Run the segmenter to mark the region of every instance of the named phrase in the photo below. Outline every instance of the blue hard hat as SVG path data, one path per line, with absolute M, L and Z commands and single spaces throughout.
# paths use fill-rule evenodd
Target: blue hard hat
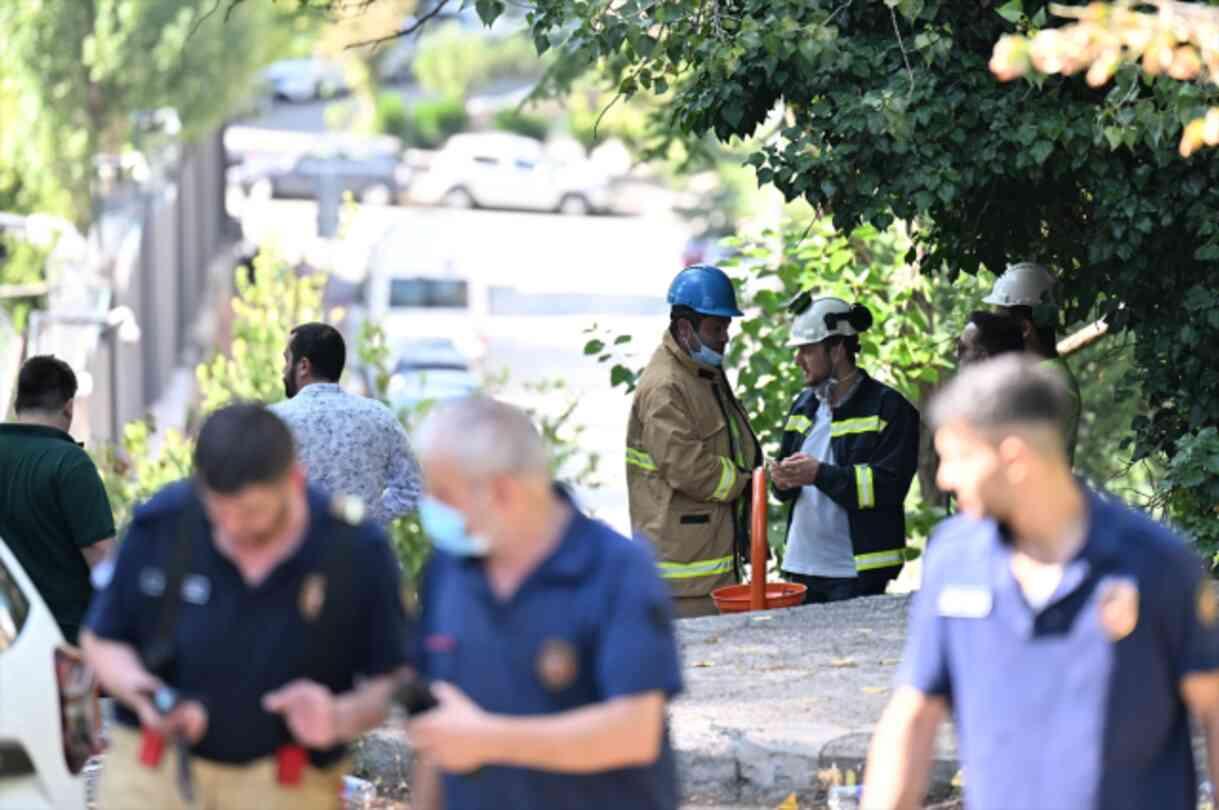
M 682 270 L 674 279 L 668 291 L 667 301 L 672 306 L 684 306 L 702 315 L 727 318 L 740 317 L 744 314 L 738 307 L 734 287 L 728 276 L 720 268 L 709 265 L 693 265 Z

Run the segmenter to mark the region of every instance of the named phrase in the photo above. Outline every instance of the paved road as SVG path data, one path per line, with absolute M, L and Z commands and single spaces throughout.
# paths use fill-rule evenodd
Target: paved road
M 468 277 L 497 289 L 496 304 L 482 328 L 488 345 L 487 371 L 507 370 L 510 379 L 506 396 L 535 404 L 552 413 L 577 398 L 574 420 L 586 427 L 584 448 L 601 456 L 600 489 L 581 493 L 587 506 L 620 530 L 628 530 L 623 445 L 629 402 L 622 389 L 609 389 L 608 367 L 582 355 L 586 329 L 595 324 L 612 333 L 634 335 L 635 363 L 642 364 L 659 338 L 666 322 L 665 289 L 681 262 L 681 251 L 691 230 L 672 215 L 640 217 L 563 217 L 539 214 L 360 206 L 349 216 L 344 239 L 333 252 L 335 271 L 350 283 L 361 280 L 368 246 L 391 227 L 409 229 L 432 249 L 443 244 Z M 248 236 L 256 241 L 276 243 L 288 253 L 308 252 L 315 230 L 316 205 L 306 201 L 274 201 L 240 212 Z M 523 389 L 525 383 L 562 379 L 568 394 L 552 394 L 541 400 Z

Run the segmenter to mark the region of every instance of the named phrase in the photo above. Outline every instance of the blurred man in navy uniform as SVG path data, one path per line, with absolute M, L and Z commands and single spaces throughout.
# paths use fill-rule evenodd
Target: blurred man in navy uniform
M 872 809 L 921 807 L 937 725 L 950 711 L 959 737 L 967 807 L 1120 810 L 1194 810 L 1197 786 L 1190 728 L 1191 714 L 1206 735 L 1211 776 L 1219 774 L 1219 634 L 1213 583 L 1194 552 L 1178 536 L 1139 513 L 1085 489 L 1071 476 L 1065 425 L 1074 399 L 1057 369 L 1024 356 L 1008 355 L 965 369 L 931 406 L 941 488 L 955 493 L 962 514 L 941 525 L 930 547 L 921 590 L 914 601 L 899 686 L 876 732 L 866 774 L 863 806 Z
M 432 680 L 438 706 L 414 717 L 407 731 L 420 756 L 412 785 L 414 810 L 498 808 L 609 810 L 675 810 L 677 803 L 674 761 L 666 726 L 666 702 L 681 690 L 680 666 L 672 625 L 670 595 L 645 544 L 633 542 L 581 514 L 551 480 L 545 444 L 525 413 L 487 398 L 470 398 L 442 408 L 430 415 L 417 438 L 428 493 L 420 504 L 420 518 L 437 549 L 422 582 L 420 671 Z
M 100 804 L 110 809 L 188 807 L 186 796 L 193 792 L 199 807 L 333 809 L 347 763 L 345 744 L 383 720 L 397 674 L 407 661 L 408 629 L 399 586 L 399 567 L 381 530 L 362 522 L 358 502 L 334 501 L 307 487 L 286 425 L 261 405 L 239 404 L 216 411 L 203 425 L 194 454 L 194 480 L 170 485 L 137 510 L 108 581 L 91 605 L 82 635 L 85 656 L 119 706 L 100 790 Z M 176 741 L 175 756 L 147 759 L 150 738 Z M 153 703 L 170 686 L 179 699 L 171 712 Z

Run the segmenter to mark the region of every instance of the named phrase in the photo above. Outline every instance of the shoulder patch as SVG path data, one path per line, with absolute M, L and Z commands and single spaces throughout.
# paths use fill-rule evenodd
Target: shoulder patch
M 336 519 L 353 526 L 358 526 L 363 522 L 367 511 L 363 500 L 358 497 L 349 495 L 337 495 L 331 501 L 331 513 Z
M 1216 590 L 1214 581 L 1208 576 L 1204 576 L 1199 586 L 1196 598 L 1196 603 L 1198 620 L 1204 627 L 1211 628 L 1215 626 L 1216 620 L 1219 615 L 1219 606 L 1216 602 Z

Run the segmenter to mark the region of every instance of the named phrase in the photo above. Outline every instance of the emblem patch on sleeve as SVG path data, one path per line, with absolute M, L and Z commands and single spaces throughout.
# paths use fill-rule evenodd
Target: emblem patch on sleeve
M 1110 640 L 1116 642 L 1130 635 L 1137 626 L 1139 614 L 1139 591 L 1134 580 L 1127 578 L 1118 578 L 1102 584 L 1098 605 L 1099 617 L 1102 628 Z
M 1219 607 L 1216 603 L 1217 594 L 1214 581 L 1209 576 L 1205 576 L 1199 586 L 1197 596 L 1197 613 L 1199 622 L 1205 627 L 1210 628 L 1214 627 L 1219 614 Z

